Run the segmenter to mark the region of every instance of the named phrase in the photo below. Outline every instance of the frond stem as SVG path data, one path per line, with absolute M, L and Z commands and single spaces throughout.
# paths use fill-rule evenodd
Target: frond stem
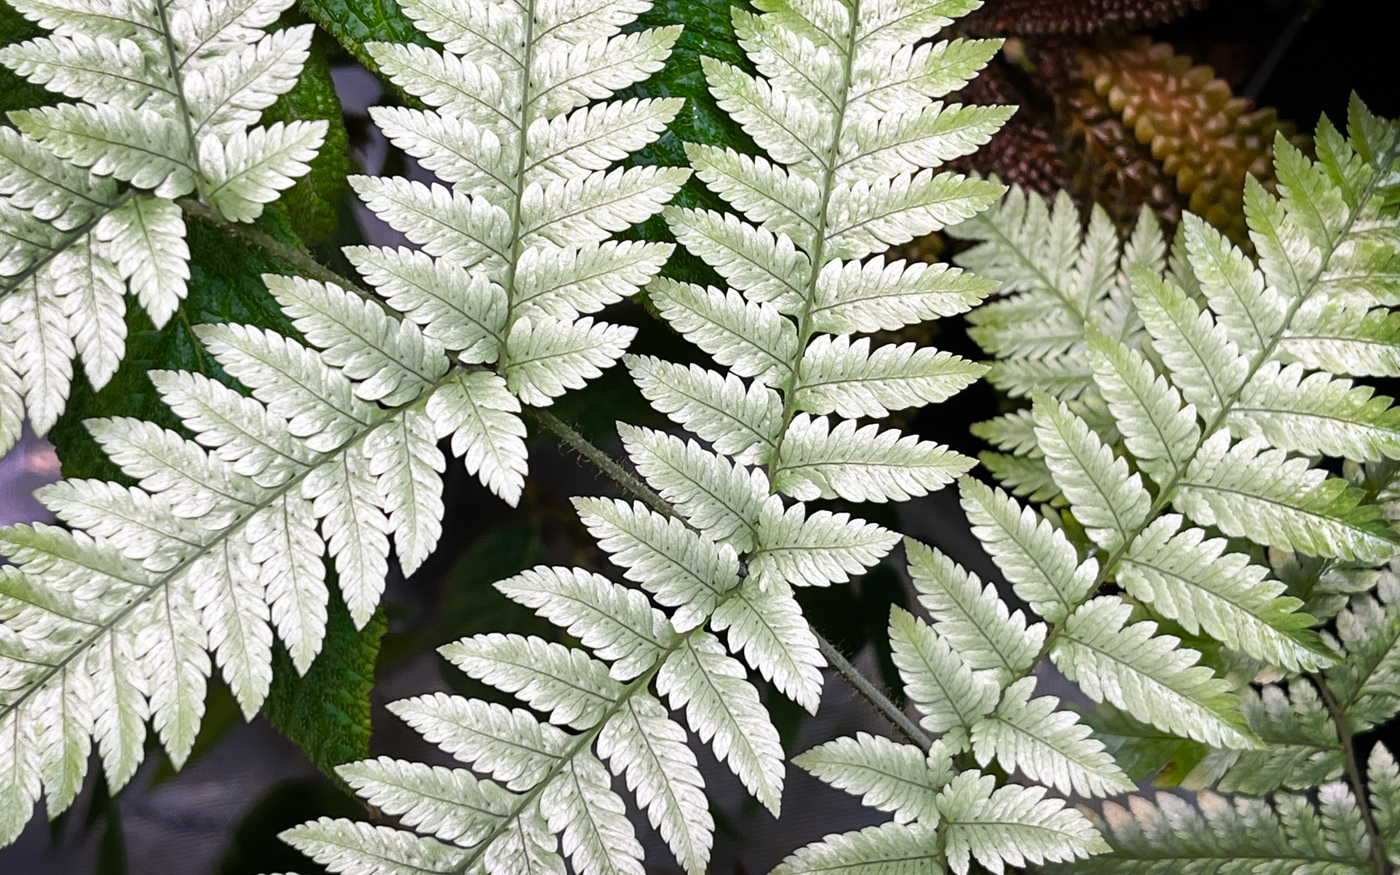
M 773 445 L 770 478 L 776 492 L 777 475 L 781 470 L 781 456 L 785 437 L 796 411 L 797 390 L 801 383 L 801 366 L 812 331 L 818 282 L 824 263 L 831 198 L 835 187 L 835 176 L 847 104 L 852 86 L 854 59 L 858 45 L 857 38 L 861 0 L 853 0 L 847 10 L 849 20 L 842 60 L 842 79 L 836 100 L 833 128 L 823 171 L 820 210 L 813 228 L 813 247 L 810 257 L 810 271 L 805 286 L 797 328 L 797 341 L 789 367 L 789 372 L 780 389 L 783 399 L 782 415 Z
M 302 248 L 285 243 L 251 224 L 234 222 L 226 218 L 216 209 L 200 201 L 186 197 L 175 201 L 185 213 L 214 225 L 228 233 L 262 249 L 272 256 L 288 263 L 308 277 L 323 282 L 329 282 L 370 299 L 379 297 L 362 288 L 354 281 L 324 266 Z
M 332 283 L 383 305 L 382 299 L 317 261 L 302 249 L 286 244 L 254 226 L 229 221 L 210 206 L 184 197 L 177 202 L 189 214 L 207 221 L 285 261 L 311 278 Z M 675 516 L 675 510 L 665 499 L 547 408 L 525 407 L 530 417 L 652 510 L 668 517 Z M 912 742 L 927 750 L 932 740 L 908 718 L 899 707 L 844 657 L 837 648 L 816 629 L 812 629 L 820 651 L 834 671 L 875 709 Z
M 932 745 L 932 739 L 923 731 L 858 669 L 826 638 L 814 629 L 813 633 L 817 639 L 819 651 L 838 674 L 911 742 L 927 753 Z
M 535 805 L 542 794 L 575 758 L 590 748 L 608 722 L 625 706 L 636 693 L 646 690 L 672 654 L 695 633 L 676 633 L 673 642 L 658 655 L 653 665 L 644 673 L 631 681 L 623 689 L 615 700 L 591 727 L 577 735 L 567 749 L 558 755 L 557 761 L 550 769 L 530 790 L 523 794 L 509 813 L 478 842 L 476 846 L 459 865 L 450 870 L 453 875 L 462 875 L 472 870 L 493 843 L 510 828 L 511 824 Z
M 1387 866 L 1379 837 L 1379 833 L 1364 785 L 1356 755 L 1353 732 L 1346 714 L 1322 674 L 1318 672 L 1307 674 L 1319 690 L 1332 720 L 1336 727 L 1343 752 L 1345 770 L 1364 824 L 1370 849 L 1371 865 L 1374 875 L 1388 875 Z
M 188 158 L 201 202 L 207 199 L 207 192 L 204 178 L 200 170 L 198 156 L 199 149 L 192 122 L 192 114 L 183 87 L 182 65 L 176 55 L 175 47 L 171 32 L 166 0 L 155 0 L 154 6 L 161 22 L 161 39 L 165 49 L 172 79 L 172 85 L 187 138 Z
M 500 365 L 508 367 L 508 343 L 516 313 L 516 284 L 523 237 L 522 220 L 524 181 L 528 157 L 528 132 L 532 115 L 531 74 L 535 51 L 536 0 L 527 0 L 521 6 L 525 27 L 523 38 L 524 54 L 520 62 L 521 66 L 519 91 L 520 105 L 519 116 L 515 123 L 517 127 L 517 144 L 516 164 L 513 175 L 513 204 L 510 211 L 511 239 L 508 251 L 505 280 L 502 285 L 506 298 L 506 312 L 500 340 Z

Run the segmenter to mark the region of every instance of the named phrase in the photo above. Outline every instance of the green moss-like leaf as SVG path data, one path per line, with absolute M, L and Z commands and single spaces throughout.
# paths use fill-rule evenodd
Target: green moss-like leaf
M 307 245 L 316 245 L 328 239 L 336 227 L 339 203 L 347 189 L 346 177 L 352 168 L 348 150 L 348 135 L 344 122 L 341 104 L 336 94 L 327 55 L 331 40 L 323 31 L 317 31 L 310 55 L 296 84 L 263 113 L 262 124 L 321 119 L 328 122 L 326 137 L 315 159 L 310 162 L 311 170 L 282 195 L 279 202 L 287 210 L 294 231 Z
M 367 42 L 382 41 L 430 45 L 430 41 L 403 12 L 395 0 L 301 0 L 300 6 L 303 12 L 344 46 L 356 60 L 371 70 L 377 69 L 364 47 Z
M 320 654 L 304 676 L 299 677 L 285 649 L 279 643 L 274 650 L 274 677 L 263 712 L 277 729 L 301 747 L 323 772 L 334 777 L 334 766 L 368 757 L 371 728 L 369 695 L 373 687 L 375 666 L 381 639 L 388 625 L 381 607 L 362 630 L 356 630 L 337 589 L 332 586 L 325 641 Z M 328 579 L 334 579 L 334 571 L 328 568 Z

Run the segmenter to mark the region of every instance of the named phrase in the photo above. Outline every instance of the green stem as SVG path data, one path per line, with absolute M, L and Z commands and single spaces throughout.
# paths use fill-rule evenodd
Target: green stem
M 925 733 L 881 691 L 852 664 L 845 657 L 831 642 L 813 629 L 817 638 L 819 650 L 833 668 L 884 717 L 910 741 L 926 752 L 932 747 L 932 739 Z
M 1373 812 L 1370 805 L 1356 755 L 1353 731 L 1347 716 L 1321 673 L 1310 673 L 1309 677 L 1319 690 L 1337 731 L 1343 753 L 1344 767 L 1356 801 L 1367 835 L 1373 875 L 1388 875 L 1386 862 Z
M 182 65 L 176 56 L 169 18 L 165 0 L 155 0 L 155 8 L 161 23 L 161 38 L 165 48 L 171 76 L 171 82 L 187 137 L 187 147 L 189 166 L 192 172 L 200 200 L 207 201 L 207 189 L 199 164 L 199 149 L 192 122 L 192 114 L 183 87 Z
M 379 297 L 360 287 L 357 283 L 324 266 L 303 249 L 283 242 L 251 224 L 231 222 L 215 209 L 199 201 L 189 198 L 180 198 L 176 202 L 186 214 L 214 225 L 229 234 L 262 249 L 274 257 L 291 265 L 307 277 L 318 281 L 332 283 L 369 299 L 379 299 Z

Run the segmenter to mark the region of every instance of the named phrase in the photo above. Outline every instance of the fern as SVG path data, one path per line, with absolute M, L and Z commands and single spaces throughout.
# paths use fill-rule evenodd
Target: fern
M 1316 165 L 1279 140 L 1280 199 L 1251 181 L 1247 197 L 1258 265 L 1198 218 L 1188 215 L 1170 261 L 1153 221 L 1146 213 L 1124 247 L 1097 208 L 1085 232 L 1065 196 L 1053 207 L 1019 192 L 951 232 L 978 241 L 960 263 L 1003 281 L 1007 296 L 972 313 L 975 336 L 996 358 L 990 377 L 1011 395 L 1029 396 L 1032 405 L 976 429 L 1006 454 L 984 457 L 1017 490 L 1064 509 L 1038 513 L 1000 490 L 964 477 L 961 497 L 974 531 L 1016 595 L 1047 623 L 1032 623 L 942 553 L 909 540 L 910 573 L 933 624 L 895 608 L 889 634 L 907 695 L 937 739 L 927 763 L 917 747 L 867 738 L 837 740 L 797 758 L 814 775 L 896 815 L 894 824 L 825 839 L 790 856 L 779 871 L 967 869 L 969 856 L 993 872 L 1009 865 L 1056 863 L 1052 871 L 1175 872 L 1244 865 L 1262 870 L 1383 871 L 1382 858 L 1395 855 L 1395 764 L 1383 747 L 1373 755 L 1370 808 L 1365 804 L 1352 739 L 1395 715 L 1393 577 L 1382 575 L 1379 599 L 1361 594 L 1336 619 L 1337 638 L 1312 628 L 1340 611 L 1360 567 L 1390 559 L 1398 547 L 1377 496 L 1389 495 L 1391 402 L 1351 383 L 1344 374 L 1376 375 L 1366 333 L 1395 302 L 1396 220 L 1377 194 L 1396 173 L 1396 128 L 1353 104 L 1350 141 L 1323 123 Z M 1173 763 L 1181 749 L 1161 742 L 1162 735 L 1206 752 L 1190 780 L 1271 800 L 1199 796 L 1204 819 L 1177 796 L 1104 805 L 1105 837 L 1043 790 L 1103 797 L 1132 789 L 1124 763 L 1140 778 Z M 1046 656 L 1101 709 L 1088 723 L 1051 696 L 1035 697 L 1031 669 Z M 1308 457 L 1329 452 L 1374 465 L 1357 483 L 1330 476 Z M 1344 373 L 1312 371 L 1288 351 L 1318 343 Z M 949 781 L 949 756 L 1043 786 L 1027 787 L 969 769 Z M 1249 541 L 1298 559 L 1260 566 Z M 1246 682 L 1258 677 L 1293 679 L 1253 690 Z M 1341 306 L 1353 313 L 1347 330 L 1330 315 Z M 1319 807 L 1294 792 L 1315 788 Z M 1097 594 L 1111 580 L 1122 594 Z
M 24 78 L 74 101 L 10 114 L 14 127 L 0 127 L 0 346 L 0 454 L 12 447 L 26 412 L 36 431 L 43 435 L 64 411 L 77 354 L 93 387 L 105 386 L 125 354 L 124 295 L 129 289 L 158 328 L 165 325 L 185 297 L 189 272 L 184 219 L 178 199 L 193 194 L 228 220 L 248 223 L 309 167 L 327 132 L 325 121 L 257 124 L 263 110 L 294 85 L 308 56 L 313 27 L 304 25 L 266 33 L 290 0 L 195 2 L 17 2 L 11 5 L 52 34 L 0 49 L 0 61 Z
M 1252 752 L 1217 752 L 1197 766 L 1192 780 L 1217 784 L 1217 792 L 1203 791 L 1196 796 L 1198 811 L 1176 796 L 1159 792 L 1155 801 L 1133 796 L 1125 805 L 1105 803 L 1102 830 L 1112 849 L 1076 871 L 1109 872 L 1132 871 L 1175 872 L 1246 858 L 1260 871 L 1291 871 L 1301 865 L 1317 871 L 1373 873 L 1400 857 L 1400 773 L 1386 745 L 1375 744 L 1363 769 L 1356 757 L 1353 736 L 1390 720 L 1400 709 L 1394 662 L 1400 627 L 1394 569 L 1383 566 L 1378 573 L 1362 568 L 1343 573 L 1375 587 L 1353 596 L 1335 618 L 1336 636 L 1327 639 L 1340 655 L 1335 665 L 1308 677 L 1264 685 L 1246 695 L 1244 713 L 1270 747 Z M 1321 589 L 1327 571 L 1320 567 L 1293 579 L 1295 586 Z M 1331 620 L 1324 601 L 1310 602 Z
M 367 204 L 423 250 L 355 248 L 348 252 L 378 294 L 345 287 L 349 281 L 268 275 L 263 278 L 305 342 L 246 325 L 200 325 L 195 332 L 215 361 L 250 392 L 251 398 L 196 373 L 152 372 L 157 390 L 195 439 L 129 417 L 92 421 L 88 429 L 136 487 L 73 479 L 45 489 L 40 498 L 71 529 L 19 526 L 0 532 L 3 551 L 17 566 L 0 581 L 0 615 L 6 623 L 0 658 L 0 720 L 7 789 L 0 801 L 0 840 L 16 836 L 42 790 L 53 813 L 67 807 L 79 786 L 95 739 L 113 790 L 126 783 L 143 757 L 147 717 L 176 766 L 187 757 L 201 721 L 210 652 L 247 717 L 256 713 L 269 692 L 274 632 L 303 673 L 322 647 L 328 599 L 323 553 L 333 558 L 341 593 L 357 627 L 367 623 L 382 593 L 391 544 L 405 573 L 420 565 L 441 537 L 443 455 L 436 443 L 447 436 L 472 473 L 511 505 L 518 501 L 527 465 L 521 404 L 545 405 L 617 361 L 634 331 L 579 315 L 634 293 L 661 268 L 671 245 L 608 241 L 609 235 L 655 213 L 689 175 L 686 169 L 650 167 L 603 172 L 615 159 L 656 138 L 680 104 L 675 100 L 589 103 L 659 68 L 677 29 L 619 33 L 645 5 L 496 9 L 476 15 L 454 3 L 419 2 L 407 8 L 446 51 L 371 45 L 384 70 L 438 111 L 379 109 L 374 114 L 391 138 L 429 163 L 452 187 L 365 176 L 352 181 Z M 253 131 L 224 157 L 265 152 L 271 135 Z M 208 204 L 229 214 L 233 187 L 202 189 Z M 193 171 L 176 169 L 160 192 L 176 196 Z M 131 256 L 140 270 L 161 273 L 160 262 Z M 131 204 L 171 204 L 141 193 Z
M 875 349 L 850 334 L 956 312 L 978 301 L 991 287 L 958 271 L 859 259 L 973 214 L 996 198 L 1000 186 L 928 169 L 983 142 L 1008 115 L 1004 108 L 967 109 L 930 102 L 977 72 L 996 43 L 924 42 L 969 5 L 892 2 L 884 4 L 764 4 L 761 14 L 734 12 L 736 28 L 762 78 L 707 60 L 710 90 L 773 160 L 693 144 L 687 149 L 698 176 L 744 216 L 675 208 L 665 213 L 678 240 L 730 282 L 727 290 L 657 278 L 647 289 L 664 320 L 729 372 L 642 356 L 627 357 L 633 378 L 654 407 L 709 444 L 619 422 L 627 454 L 648 485 L 635 487 L 645 501 L 575 498 L 580 519 L 635 590 L 586 570 L 540 566 L 496 585 L 582 643 L 575 649 L 536 638 L 487 634 L 446 645 L 441 652 L 464 672 L 518 698 L 530 711 L 444 696 L 414 698 L 391 706 L 417 730 L 473 769 L 438 774 L 416 764 L 383 760 L 344 767 L 342 774 L 368 799 L 427 837 L 324 819 L 284 833 L 290 843 L 334 871 L 522 871 L 528 868 L 582 872 L 640 871 L 640 850 L 608 772 L 624 781 L 686 872 L 704 872 L 714 830 L 683 726 L 666 713 L 663 700 L 768 809 L 778 813 L 784 779 L 783 748 L 744 663 L 810 711 L 818 704 L 825 658 L 793 595 L 794 587 L 839 584 L 877 564 L 898 540 L 892 532 L 843 512 L 808 509 L 806 500 L 897 501 L 944 486 L 973 463 L 946 448 L 830 414 L 872 415 L 941 400 L 976 379 L 982 368 L 946 354 L 898 346 Z M 968 820 L 1027 802 L 956 783 L 948 798 Z M 1058 830 L 1064 818 L 1039 805 L 1035 814 Z M 504 748 L 505 738 L 529 738 L 527 746 Z M 508 800 L 492 808 L 477 798 Z
M 998 356 L 998 365 L 1025 363 L 1028 375 L 1042 362 L 1072 362 L 1085 376 L 1072 388 L 1048 379 L 1028 388 L 1034 407 L 981 425 L 981 433 L 1048 477 L 1018 483 L 1056 492 L 1088 536 L 1081 545 L 1097 553 L 1095 582 L 1112 579 L 1153 611 L 1264 662 L 1297 672 L 1327 666 L 1332 654 L 1309 629 L 1315 622 L 1245 555 L 1186 520 L 1268 546 L 1335 561 L 1373 563 L 1395 552 L 1396 537 L 1359 490 L 1311 463 L 1307 456 L 1330 453 L 1365 462 L 1395 455 L 1387 437 L 1394 414 L 1389 402 L 1346 375 L 1375 376 L 1363 356 L 1350 356 L 1342 373 L 1311 371 L 1290 352 L 1308 345 L 1292 336 L 1317 332 L 1320 315 L 1344 306 L 1365 315 L 1393 303 L 1393 220 L 1372 194 L 1394 170 L 1394 129 L 1353 104 L 1350 142 L 1325 122 L 1319 127 L 1320 161 L 1314 165 L 1286 144 L 1280 146 L 1281 199 L 1251 185 L 1248 196 L 1259 266 L 1201 221 L 1187 217 L 1169 266 L 1150 217 L 1142 219 L 1121 256 L 1104 213 L 1095 211 L 1081 246 L 1072 245 L 1080 226 L 1065 200 L 1048 212 L 1041 200 L 1013 194 L 994 212 L 955 231 L 987 239 L 961 260 L 1008 281 L 1010 296 L 973 314 L 980 340 Z M 1010 316 L 1032 305 L 1052 311 L 1053 338 Z M 1029 586 L 1025 569 L 994 552 L 1013 584 Z M 990 534 L 1006 522 L 973 516 Z M 1073 672 L 1077 656 L 1063 653 L 1062 668 Z M 1350 331 L 1338 327 L 1339 346 L 1351 342 Z M 1066 613 L 1079 607 L 1071 598 L 1060 605 Z

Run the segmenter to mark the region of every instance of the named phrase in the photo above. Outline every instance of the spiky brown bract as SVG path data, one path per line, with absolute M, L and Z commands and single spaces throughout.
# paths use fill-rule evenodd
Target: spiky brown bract
M 1300 148 L 1309 149 L 1309 137 L 1296 135 L 1292 124 L 1280 122 L 1273 108 L 1255 109 L 1252 101 L 1234 96 L 1228 84 L 1215 76 L 1212 67 L 1194 64 L 1188 56 L 1175 54 L 1171 46 L 1139 36 L 1126 46 L 1086 51 L 1081 57 L 1083 77 L 1112 108 L 1174 181 L 1189 210 L 1207 219 L 1235 242 L 1245 244 L 1248 238 L 1244 209 L 1245 175 L 1253 175 L 1271 191 L 1275 183 L 1272 154 L 1275 137 L 1278 133 Z

